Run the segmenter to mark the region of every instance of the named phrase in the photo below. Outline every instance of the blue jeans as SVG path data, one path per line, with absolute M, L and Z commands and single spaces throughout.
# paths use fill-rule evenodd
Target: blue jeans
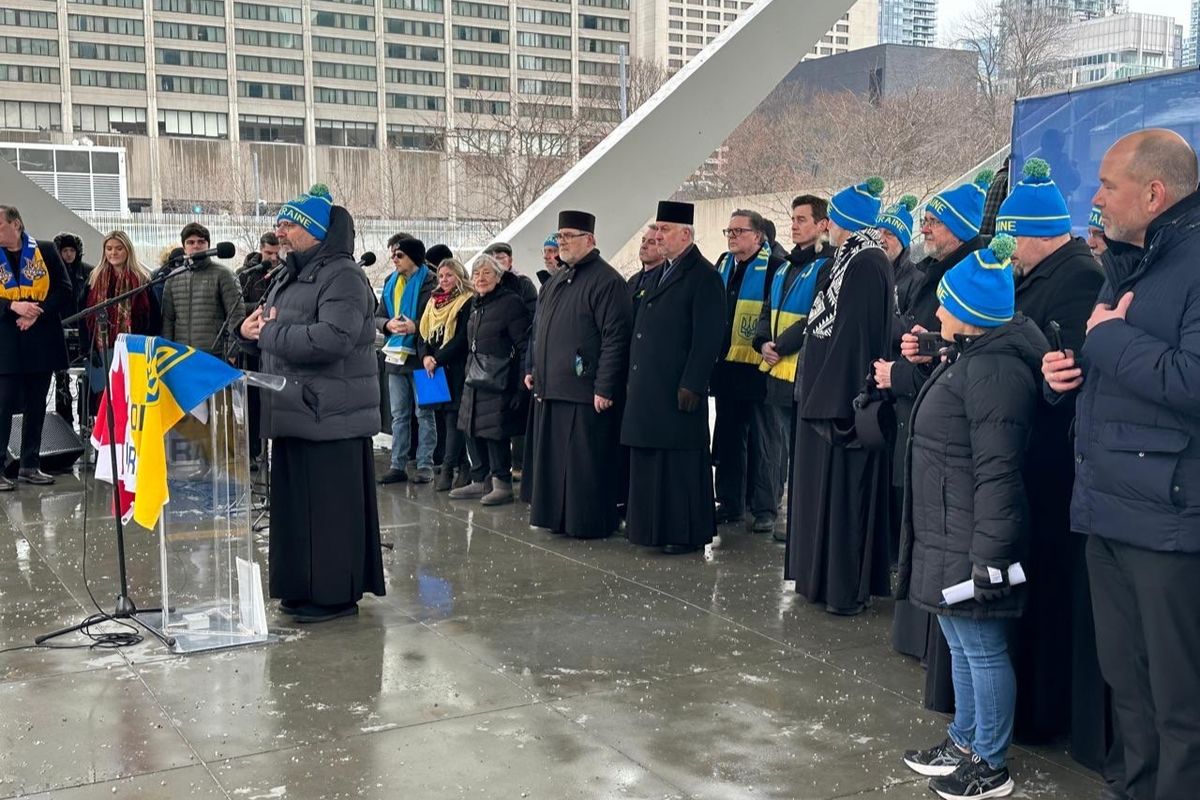
M 437 441 L 435 413 L 430 407 L 423 408 L 416 406 L 413 376 L 409 373 L 388 374 L 389 397 L 392 420 L 392 435 L 391 468 L 402 471 L 406 467 L 411 446 L 411 424 L 415 409 L 418 428 L 418 439 L 416 461 L 418 469 L 433 468 L 433 455 Z
M 949 646 L 952 658 L 952 673 L 955 701 L 955 716 L 949 728 L 949 737 L 961 747 L 969 749 L 994 768 L 1004 767 L 1013 732 L 1016 694 L 1016 680 L 1008 650 L 1008 619 L 979 619 L 945 616 L 939 616 L 938 621 Z

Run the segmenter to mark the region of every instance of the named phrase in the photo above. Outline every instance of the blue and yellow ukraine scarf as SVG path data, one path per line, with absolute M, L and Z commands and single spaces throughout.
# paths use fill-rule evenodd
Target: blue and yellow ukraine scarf
M 771 305 L 771 331 L 774 339 L 781 331 L 806 320 L 814 299 L 818 273 L 822 265 L 828 262 L 829 258 L 818 258 L 802 268 L 802 271 L 785 293 L 784 287 L 789 270 L 795 268 L 790 262 L 786 262 L 778 268 L 772 282 L 770 293 Z M 800 356 L 798 352 L 783 357 L 773 368 L 762 362 L 760 370 L 779 380 L 794 382 Z
M 406 278 L 394 270 L 385 282 L 381 298 L 386 312 L 389 318 L 395 318 L 398 310 L 405 317 L 419 325 L 422 310 L 419 306 L 419 294 L 429 272 L 427 266 L 421 265 L 412 275 Z M 391 334 L 383 350 L 386 359 L 391 363 L 404 364 L 408 357 L 416 353 L 416 334 Z
M 766 291 L 766 278 L 770 253 L 769 245 L 764 245 L 751 263 L 747 266 L 737 299 L 731 330 L 731 346 L 723 359 L 730 362 L 743 363 L 758 366 L 762 364 L 762 356 L 753 348 L 753 340 Z M 717 269 L 727 289 L 736 267 L 737 259 L 729 252 L 722 256 L 717 265 Z
M 0 257 L 0 298 L 11 301 L 29 301 L 40 302 L 45 300 L 50 291 L 50 275 L 36 242 L 28 233 L 24 231 L 18 269 L 15 274 L 10 271 L 8 260 Z

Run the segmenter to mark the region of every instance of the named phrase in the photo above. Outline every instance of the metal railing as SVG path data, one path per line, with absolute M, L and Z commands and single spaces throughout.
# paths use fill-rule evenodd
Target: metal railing
M 122 230 L 130 236 L 143 263 L 154 264 L 161 250 L 180 245 L 179 233 L 189 222 L 199 222 L 209 229 L 214 246 L 218 241 L 232 241 L 238 249 L 239 262 L 241 255 L 257 248 L 259 235 L 273 229 L 275 218 L 271 216 L 196 215 L 170 213 L 156 214 L 150 213 L 128 214 L 98 212 L 79 215 L 104 235 L 113 230 Z M 378 254 L 386 251 L 386 240 L 397 232 L 406 232 L 422 240 L 428 246 L 442 242 L 456 252 L 478 250 L 490 241 L 490 231 L 485 223 L 478 221 L 420 220 L 369 220 L 356 220 L 356 252 L 374 251 Z

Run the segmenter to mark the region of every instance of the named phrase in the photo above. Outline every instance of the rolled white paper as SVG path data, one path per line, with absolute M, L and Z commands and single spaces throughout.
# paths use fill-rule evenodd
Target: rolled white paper
M 974 584 L 972 580 L 967 580 L 942 590 L 944 605 L 949 606 L 974 598 Z M 1020 563 L 1011 564 L 1008 570 L 1009 584 L 1013 586 L 1020 585 L 1026 581 L 1026 576 Z

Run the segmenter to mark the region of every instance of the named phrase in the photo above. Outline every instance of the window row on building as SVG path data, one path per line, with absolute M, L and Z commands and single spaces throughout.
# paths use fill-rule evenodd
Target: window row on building
M 83 134 L 148 135 L 148 116 L 145 108 L 95 105 L 77 103 L 72 106 L 73 130 Z M 159 108 L 156 118 L 158 135 L 220 139 L 229 138 L 228 115 L 222 112 L 169 109 Z M 305 144 L 305 123 L 302 117 L 250 114 L 238 114 L 238 134 L 243 141 L 295 144 Z M 58 104 L 16 101 L 0 101 L 0 121 L 6 129 L 62 130 L 61 109 Z M 377 146 L 377 124 L 373 122 L 321 119 L 314 119 L 314 143 L 318 145 L 372 148 Z M 386 146 L 397 149 L 438 152 L 445 148 L 446 130 L 438 126 L 388 123 L 386 131 Z M 509 112 L 509 102 L 458 98 L 455 105 L 462 113 L 485 115 Z M 521 103 L 517 113 L 544 118 L 570 117 L 571 108 L 564 105 Z M 586 119 L 602 122 L 617 122 L 617 111 L 607 108 L 586 108 L 581 111 Z M 388 94 L 389 107 L 409 108 L 401 99 L 419 96 Z M 444 110 L 444 98 L 438 98 L 438 108 L 429 110 Z M 503 136 L 494 130 L 487 136 Z

